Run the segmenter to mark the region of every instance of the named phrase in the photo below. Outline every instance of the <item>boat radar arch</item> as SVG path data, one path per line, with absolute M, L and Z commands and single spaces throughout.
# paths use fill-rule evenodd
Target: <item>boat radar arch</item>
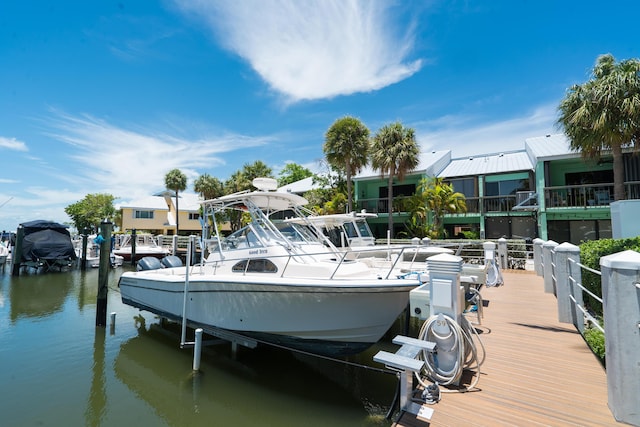
M 275 191 L 278 187 L 277 180 L 270 178 L 263 177 L 261 178 L 257 178 L 253 179 L 252 184 L 254 186 L 260 191 Z

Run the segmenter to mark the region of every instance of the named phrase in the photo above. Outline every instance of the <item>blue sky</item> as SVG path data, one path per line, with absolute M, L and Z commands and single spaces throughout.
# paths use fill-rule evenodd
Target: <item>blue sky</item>
M 109 193 L 126 202 L 163 190 L 165 172 L 178 167 L 188 176 L 190 190 L 194 179 L 205 172 L 224 180 L 246 163 L 262 160 L 277 173 L 288 162 L 296 162 L 319 172 L 325 132 L 335 120 L 345 115 L 357 116 L 374 132 L 397 119 L 414 130 L 423 151 L 451 150 L 454 157 L 524 148 L 524 139 L 556 132 L 557 105 L 570 85 L 586 81 L 598 55 L 611 52 L 618 60 L 640 56 L 640 34 L 637 30 L 640 2 L 633 0 L 612 2 L 559 0 L 434 1 L 276 0 L 56 1 L 8 1 L 0 2 L 0 229 L 14 230 L 20 222 L 41 219 L 68 222 L 64 207 L 91 193 Z

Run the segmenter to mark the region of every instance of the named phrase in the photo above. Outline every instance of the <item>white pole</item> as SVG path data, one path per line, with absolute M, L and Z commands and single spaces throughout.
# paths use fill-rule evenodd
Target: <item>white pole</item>
M 189 273 L 191 261 L 191 251 L 193 236 L 190 236 L 187 247 L 186 261 L 185 272 L 185 279 L 183 305 L 182 329 L 181 338 L 181 348 L 186 344 L 186 336 L 187 316 L 186 312 L 187 308 L 187 304 L 189 283 Z
M 195 331 L 195 341 L 193 361 L 193 371 L 199 371 L 200 367 L 201 356 L 202 342 L 203 329 L 198 327 Z

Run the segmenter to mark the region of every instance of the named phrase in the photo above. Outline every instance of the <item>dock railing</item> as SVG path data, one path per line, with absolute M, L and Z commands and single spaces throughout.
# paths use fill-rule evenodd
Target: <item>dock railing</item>
M 633 251 L 624 251 L 600 258 L 600 272 L 580 263 L 580 248 L 572 244 L 536 239 L 533 241 L 534 271 L 544 279 L 544 291 L 556 295 L 558 307 L 558 321 L 565 323 L 572 323 L 583 335 L 587 325 L 597 328 L 605 334 L 605 354 L 608 394 L 608 405 L 617 421 L 640 427 L 640 343 L 640 253 Z M 582 282 L 583 270 L 601 276 L 601 294 L 597 295 L 585 287 Z M 602 317 L 598 318 L 592 306 L 594 302 L 602 305 Z

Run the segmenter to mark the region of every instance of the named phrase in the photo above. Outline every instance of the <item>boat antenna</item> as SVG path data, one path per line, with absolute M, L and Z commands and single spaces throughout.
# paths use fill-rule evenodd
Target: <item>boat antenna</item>
M 4 203 L 0 204 L 0 208 L 1 208 L 13 199 L 14 198 L 13 196 L 11 197 L 7 200 Z

